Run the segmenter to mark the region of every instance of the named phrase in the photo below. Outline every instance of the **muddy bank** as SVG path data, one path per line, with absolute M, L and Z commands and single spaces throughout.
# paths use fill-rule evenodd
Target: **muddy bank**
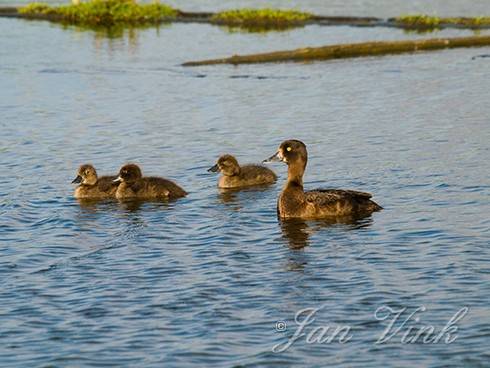
M 234 65 L 243 64 L 261 63 L 282 62 L 306 62 L 337 59 L 387 55 L 454 48 L 475 47 L 490 46 L 490 36 L 476 36 L 472 37 L 448 38 L 417 40 L 371 42 L 336 45 L 312 48 L 303 48 L 294 50 L 246 55 L 236 55 L 231 57 L 225 58 L 186 62 L 182 65 L 187 67 L 208 65 L 225 64 L 230 64 Z

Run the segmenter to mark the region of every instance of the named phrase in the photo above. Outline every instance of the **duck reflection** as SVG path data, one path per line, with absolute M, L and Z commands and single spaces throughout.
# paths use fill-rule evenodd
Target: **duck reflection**
M 245 203 L 257 200 L 259 196 L 263 195 L 266 191 L 271 190 L 271 185 L 262 185 L 248 188 L 237 188 L 219 189 L 218 194 L 218 198 L 221 203 L 227 205 L 231 205 L 234 210 L 238 211 L 242 209 L 241 202 Z
M 143 206 L 149 207 L 149 210 L 155 210 L 168 209 L 173 208 L 172 201 L 147 200 L 146 200 L 126 200 L 118 202 L 120 207 L 121 208 L 128 212 L 136 212 L 140 211 Z
M 78 198 L 76 200 L 83 211 L 87 213 L 96 213 L 100 207 L 106 207 L 106 206 L 111 204 L 112 203 L 116 203 L 112 200 L 106 199 L 96 199 Z
M 283 237 L 288 243 L 289 249 L 301 249 L 308 245 L 309 245 L 309 236 L 311 230 L 309 226 L 304 220 L 298 219 L 289 219 L 287 220 L 279 220 Z
M 287 241 L 288 247 L 291 249 L 301 249 L 309 245 L 310 245 L 310 236 L 316 232 L 329 228 L 340 227 L 344 230 L 354 230 L 369 227 L 373 222 L 371 215 L 366 217 L 346 217 L 327 219 L 317 220 L 287 219 L 279 220 L 283 238 Z
M 80 207 L 84 212 L 89 213 L 95 214 L 100 210 L 104 211 L 108 209 L 108 207 L 113 207 L 117 206 L 127 212 L 136 212 L 140 211 L 143 206 L 147 204 L 151 207 L 161 209 L 167 209 L 172 207 L 172 203 L 168 201 L 148 200 L 126 200 L 122 201 L 102 199 L 76 199 Z

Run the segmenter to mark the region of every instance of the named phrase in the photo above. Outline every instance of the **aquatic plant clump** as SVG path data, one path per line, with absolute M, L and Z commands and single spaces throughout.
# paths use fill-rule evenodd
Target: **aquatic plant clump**
M 457 17 L 443 18 L 425 15 L 404 15 L 393 19 L 396 23 L 407 28 L 422 29 L 436 29 L 447 25 L 473 28 L 477 28 L 485 26 L 490 26 L 490 17 Z
M 126 24 L 137 25 L 142 24 L 157 23 L 167 19 L 173 18 L 178 15 L 178 11 L 167 5 L 156 2 L 149 4 L 139 4 L 134 0 L 92 0 L 87 2 L 63 6 L 51 6 L 41 3 L 33 3 L 19 9 L 19 12 L 28 16 L 44 16 L 50 19 L 72 24 L 98 26 L 109 26 L 117 24 Z
M 217 13 L 211 17 L 211 22 L 235 27 L 252 28 L 285 28 L 298 25 L 302 25 L 307 21 L 313 17 L 313 15 L 308 13 L 293 10 L 263 9 L 255 9 L 243 8 L 245 9 L 230 10 Z

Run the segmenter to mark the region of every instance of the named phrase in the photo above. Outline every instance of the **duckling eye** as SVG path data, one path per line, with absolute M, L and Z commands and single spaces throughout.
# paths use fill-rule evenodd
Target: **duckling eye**
M 286 149 L 289 153 L 292 149 L 289 145 Z

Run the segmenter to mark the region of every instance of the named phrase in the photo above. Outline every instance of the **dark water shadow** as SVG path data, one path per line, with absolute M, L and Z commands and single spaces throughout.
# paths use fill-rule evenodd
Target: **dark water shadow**
M 311 220 L 293 219 L 283 220 L 279 219 L 279 224 L 281 228 L 283 240 L 285 239 L 289 248 L 295 250 L 302 249 L 310 245 L 310 236 L 319 231 L 327 229 L 334 229 L 344 231 L 351 231 L 369 227 L 373 224 L 372 215 L 362 217 L 344 217 L 316 220 Z

